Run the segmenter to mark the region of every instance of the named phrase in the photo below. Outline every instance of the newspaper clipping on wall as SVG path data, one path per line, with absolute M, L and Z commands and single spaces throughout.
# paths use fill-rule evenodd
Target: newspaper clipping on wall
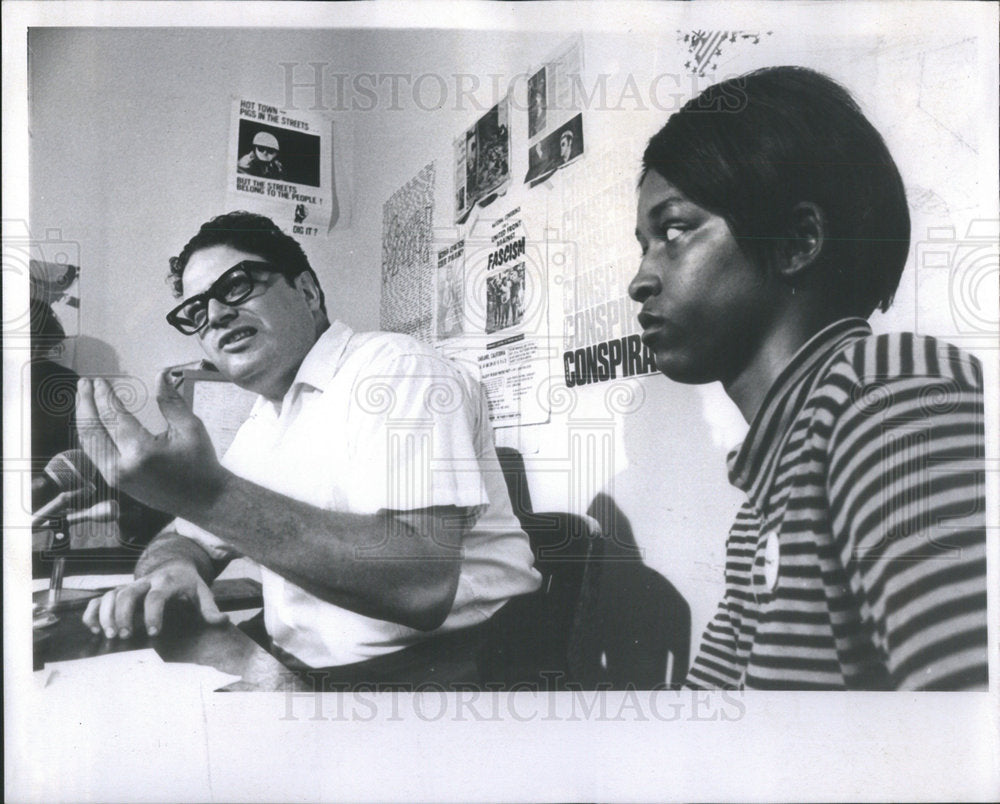
M 436 308 L 435 315 L 437 339 L 442 340 L 461 335 L 465 330 L 465 263 L 464 259 L 465 247 L 465 239 L 460 239 L 445 248 L 438 250 L 437 255 L 436 290 Z

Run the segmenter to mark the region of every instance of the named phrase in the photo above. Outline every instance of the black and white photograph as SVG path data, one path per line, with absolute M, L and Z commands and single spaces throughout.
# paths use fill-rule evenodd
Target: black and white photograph
M 475 162 L 475 180 L 472 185 L 477 195 L 482 196 L 492 192 L 509 179 L 509 167 L 510 153 L 507 104 L 498 104 L 478 121 L 475 128 L 475 138 L 473 142 L 478 144 Z
M 525 264 L 521 262 L 513 266 L 500 271 L 488 277 L 486 282 L 487 296 L 487 312 L 486 333 L 489 334 L 521 324 L 524 312 L 524 298 Z
M 550 155 L 551 141 L 544 139 L 536 142 L 528 151 L 528 171 L 525 176 L 525 182 L 534 184 L 548 178 L 557 168 L 557 159 Z
M 464 135 L 456 145 L 455 154 L 456 184 L 460 182 L 464 173 L 464 186 L 459 186 L 456 192 L 456 218 L 459 223 L 464 223 L 470 212 L 476 205 L 488 205 L 498 194 L 502 194 L 510 180 L 510 159 L 509 100 L 505 98 L 491 107 Z
M 528 151 L 528 171 L 525 176 L 525 182 L 532 186 L 547 179 L 556 171 L 580 158 L 584 154 L 583 120 L 582 114 L 578 114 L 568 122 L 537 142 Z
M 528 80 L 528 137 L 532 138 L 546 127 L 546 116 L 548 103 L 547 98 L 546 71 L 544 66 Z
M 472 129 L 465 134 L 465 163 L 466 189 L 469 194 L 473 196 L 477 196 L 479 181 L 480 169 L 479 146 L 478 134 L 476 129 Z
M 254 123 L 241 119 L 240 127 L 238 173 L 315 187 L 320 187 L 320 139 L 318 135 Z
M 281 180 L 286 178 L 284 165 L 280 157 L 281 146 L 278 137 L 273 133 L 262 129 L 258 126 L 250 126 L 241 120 L 240 127 L 241 151 L 246 150 L 237 163 L 237 169 L 239 173 L 262 178 Z
M 58 3 L 4 3 L 3 295 L 5 798 L 14 802 L 517 801 L 995 801 L 1000 791 L 1000 618 L 1000 124 L 997 3 L 741 3 L 197 4 Z

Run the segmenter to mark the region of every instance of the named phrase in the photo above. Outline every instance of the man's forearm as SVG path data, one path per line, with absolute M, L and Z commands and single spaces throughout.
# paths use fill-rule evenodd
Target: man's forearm
M 449 611 L 457 587 L 461 536 L 469 524 L 460 517 L 445 522 L 385 512 L 369 515 L 329 511 L 285 496 L 229 473 L 220 495 L 199 510 L 185 512 L 184 517 L 232 545 L 238 551 L 322 599 L 364 615 L 419 628 L 435 628 Z
M 211 584 L 218 573 L 217 568 L 210 555 L 195 541 L 176 533 L 168 532 L 157 537 L 149 544 L 140 557 L 135 567 L 135 577 L 140 578 L 148 575 L 158 568 L 170 562 L 180 560 L 191 564 L 206 582 Z
M 78 385 L 77 421 L 117 421 L 111 432 L 101 427 L 80 429 L 81 442 L 105 478 L 114 477 L 119 487 L 154 508 L 175 514 L 209 531 L 249 557 L 319 598 L 367 616 L 426 630 L 436 628 L 445 619 L 454 601 L 461 567 L 461 542 L 469 511 L 450 506 L 366 516 L 327 511 L 255 485 L 222 467 L 203 423 L 194 416 L 166 373 L 159 375 L 156 400 L 170 427 L 155 437 L 126 411 L 107 381 L 82 379 Z M 158 546 L 141 565 L 139 572 L 146 572 L 163 557 Z M 208 563 L 187 554 L 201 573 L 212 574 Z M 106 456 L 119 455 L 114 463 Z

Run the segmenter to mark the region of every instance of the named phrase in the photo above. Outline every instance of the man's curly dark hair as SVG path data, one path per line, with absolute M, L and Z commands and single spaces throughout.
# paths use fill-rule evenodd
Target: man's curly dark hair
M 268 217 L 245 211 L 234 211 L 216 217 L 201 226 L 198 233 L 188 241 L 179 255 L 169 259 L 170 271 L 168 279 L 172 284 L 174 295 L 179 298 L 183 296 L 183 274 L 190 257 L 197 251 L 217 245 L 226 245 L 255 255 L 282 268 L 288 281 L 306 271 L 313 277 L 320 294 L 321 311 L 326 314 L 325 298 L 317 277 L 299 243 L 283 231 Z

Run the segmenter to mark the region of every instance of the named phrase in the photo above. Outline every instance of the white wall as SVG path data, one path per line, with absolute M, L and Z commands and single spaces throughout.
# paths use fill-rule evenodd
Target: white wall
M 54 227 L 79 244 L 83 274 L 82 337 L 70 357 L 81 373 L 118 372 L 150 381 L 159 367 L 198 357 L 197 347 L 161 323 L 173 300 L 164 281 L 168 261 L 203 221 L 223 210 L 230 95 L 241 95 L 280 106 L 286 101 L 282 62 L 298 62 L 297 80 L 308 78 L 310 61 L 326 63 L 328 72 L 442 75 L 453 89 L 457 72 L 477 76 L 487 88 L 494 73 L 506 79 L 539 65 L 564 38 L 563 34 L 476 32 L 174 30 L 35 30 L 31 37 L 31 224 L 34 234 Z M 501 442 L 519 446 L 527 457 L 536 507 L 586 511 L 597 493 L 608 493 L 628 521 L 647 564 L 670 580 L 691 604 L 695 641 L 713 609 L 721 589 L 725 534 L 741 497 L 726 483 L 725 456 L 744 427 L 718 388 L 689 388 L 652 377 L 587 387 L 571 393 L 572 410 L 554 413 L 550 424 L 499 433 Z M 880 37 L 875 31 L 809 31 L 776 30 L 759 45 L 733 46 L 720 61 L 719 77 L 770 64 L 793 63 L 816 67 L 845 82 L 885 136 L 905 178 L 913 206 L 914 242 L 923 240 L 929 226 L 953 226 L 961 238 L 971 220 L 996 213 L 996 152 L 978 138 L 983 110 L 976 99 L 990 96 L 971 76 L 986 75 L 978 43 L 964 34 L 928 40 Z M 568 230 L 568 212 L 586 196 L 603 235 L 588 245 L 574 229 L 581 252 L 632 270 L 639 251 L 632 243 L 631 197 L 643 141 L 665 121 L 668 112 L 654 108 L 647 88 L 657 74 L 687 75 L 673 23 L 649 33 L 585 35 L 585 75 L 609 75 L 609 104 L 585 114 L 587 157 L 531 191 L 519 186 L 483 215 L 497 218 L 516 201 L 523 203 L 531 230 Z M 333 112 L 352 134 L 353 166 L 352 226 L 307 248 L 327 293 L 332 314 L 360 329 L 378 326 L 382 203 L 429 161 L 437 160 L 438 211 L 449 209 L 452 190 L 451 140 L 483 113 L 449 95 L 442 109 L 422 111 L 405 91 L 400 109 L 390 109 L 383 90 L 377 109 Z M 877 329 L 906 328 L 961 337 L 945 276 L 925 271 L 915 255 L 906 271 L 894 310 L 874 322 Z M 524 176 L 525 111 L 512 114 L 514 182 Z M 641 95 L 621 97 L 628 75 L 634 78 Z M 293 98 L 301 108 L 310 104 L 312 91 L 299 89 Z M 158 421 L 151 402 L 140 416 L 150 425 Z M 996 359 L 987 359 L 988 381 L 996 386 Z M 659 102 L 673 103 L 663 82 Z M 491 104 L 490 92 L 481 89 L 475 97 Z M 446 214 L 435 226 L 454 227 Z M 610 185 L 618 194 L 601 198 Z
M 231 95 L 243 95 L 277 104 L 284 95 L 284 75 L 279 63 L 287 60 L 324 61 L 335 71 L 350 68 L 350 38 L 322 32 L 296 32 L 287 36 L 264 31 L 36 29 L 30 40 L 31 140 L 31 225 L 33 234 L 57 227 L 65 240 L 78 241 L 82 272 L 81 331 L 87 334 L 76 346 L 75 367 L 82 372 L 123 372 L 149 383 L 163 366 L 201 357 L 196 344 L 166 327 L 162 316 L 175 304 L 166 281 L 169 256 L 176 255 L 203 222 L 225 210 L 226 165 Z M 378 325 L 378 275 L 355 265 L 364 253 L 354 230 L 335 230 L 326 241 L 304 244 L 328 293 L 330 312 L 363 329 Z M 152 408 L 142 417 L 148 422 L 156 421 Z

